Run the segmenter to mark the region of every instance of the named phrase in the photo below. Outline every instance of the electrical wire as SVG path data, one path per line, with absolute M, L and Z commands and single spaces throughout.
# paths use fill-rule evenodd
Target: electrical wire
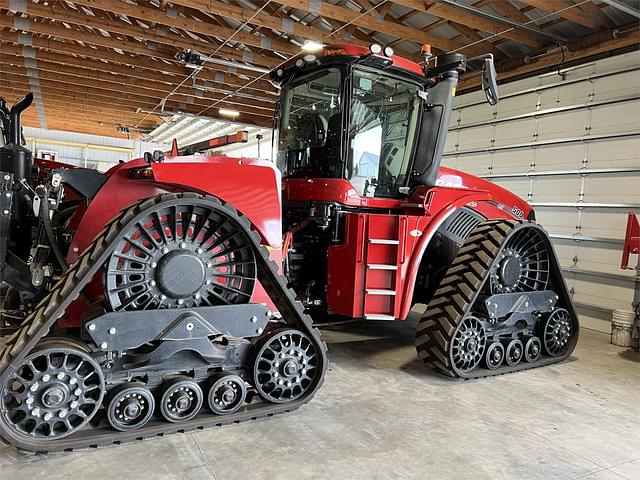
M 262 74 L 221 99 L 199 111 L 196 115 L 200 115 L 212 108 L 213 108 L 228 98 L 232 97 L 244 89 L 256 82 L 262 79 L 270 73 L 268 72 Z M 364 11 L 348 22 L 344 24 L 339 28 L 329 33 L 325 38 L 329 38 L 353 23 L 355 21 L 388 2 L 390 0 L 382 0 L 381 2 Z M 306 52 L 302 51 L 289 57 L 278 64 L 271 70 L 276 70 L 291 60 Z
M 478 40 L 454 50 L 447 52 L 450 53 L 455 53 L 470 47 L 484 42 L 503 35 L 517 29 L 515 27 L 511 27 L 504 30 L 482 38 L 481 40 Z M 592 1 L 593 0 L 582 0 L 581 2 L 574 4 L 570 5 L 566 7 L 551 13 L 546 14 L 536 19 L 533 19 L 521 25 L 525 26 L 534 23 L 559 14 L 565 11 L 569 10 L 573 8 Z

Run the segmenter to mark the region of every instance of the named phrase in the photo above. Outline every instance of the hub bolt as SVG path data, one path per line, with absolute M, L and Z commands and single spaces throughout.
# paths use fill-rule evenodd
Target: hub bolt
M 56 376 L 56 378 L 60 380 L 64 379 L 65 375 L 63 372 L 59 372 Z
M 157 263 L 156 262 L 152 262 L 150 266 L 151 266 L 152 269 L 155 269 L 157 267 Z
M 186 248 L 186 244 L 185 242 L 181 242 L 179 245 L 182 249 Z
M 196 251 L 197 254 L 201 254 L 203 253 L 203 249 L 201 248 L 197 248 Z
M 44 376 L 43 374 L 42 381 L 44 382 L 48 382 L 50 380 L 50 376 L 49 374 L 45 374 Z
M 110 327 L 112 328 L 109 328 L 108 332 L 110 335 L 114 335 L 116 332 L 116 328 L 114 327 Z

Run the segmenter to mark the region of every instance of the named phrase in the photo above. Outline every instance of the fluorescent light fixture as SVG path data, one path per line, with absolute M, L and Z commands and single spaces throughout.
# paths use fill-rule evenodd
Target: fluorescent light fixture
M 311 52 L 317 51 L 322 49 L 325 45 L 316 41 L 310 40 L 306 40 L 308 41 L 305 41 L 302 47 L 303 52 L 304 51 Z
M 219 114 L 224 116 L 235 117 L 239 115 L 241 113 L 235 110 L 223 108 L 220 108 L 219 110 Z

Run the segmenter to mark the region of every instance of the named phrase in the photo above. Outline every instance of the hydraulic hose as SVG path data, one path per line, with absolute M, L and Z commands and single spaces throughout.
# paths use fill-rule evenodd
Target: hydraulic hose
M 62 269 L 66 271 L 68 268 L 68 264 L 59 246 L 51 223 L 49 206 L 48 204 L 47 195 L 42 195 L 38 193 L 40 200 L 40 213 L 45 231 L 51 247 L 56 258 Z

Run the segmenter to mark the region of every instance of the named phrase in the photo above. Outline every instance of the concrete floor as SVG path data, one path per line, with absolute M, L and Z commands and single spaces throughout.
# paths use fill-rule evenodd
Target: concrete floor
M 325 331 L 332 362 L 324 387 L 310 404 L 288 416 L 190 434 L 182 434 L 123 447 L 48 456 L 23 456 L 10 447 L 0 445 L 0 480 L 38 479 L 222 479 L 451 479 L 574 479 L 603 480 L 640 479 L 640 356 L 608 344 L 608 336 L 583 329 L 573 362 L 490 379 L 463 382 L 449 380 L 423 368 L 414 355 L 412 324 L 379 324 L 366 331 L 352 326 L 350 330 Z

